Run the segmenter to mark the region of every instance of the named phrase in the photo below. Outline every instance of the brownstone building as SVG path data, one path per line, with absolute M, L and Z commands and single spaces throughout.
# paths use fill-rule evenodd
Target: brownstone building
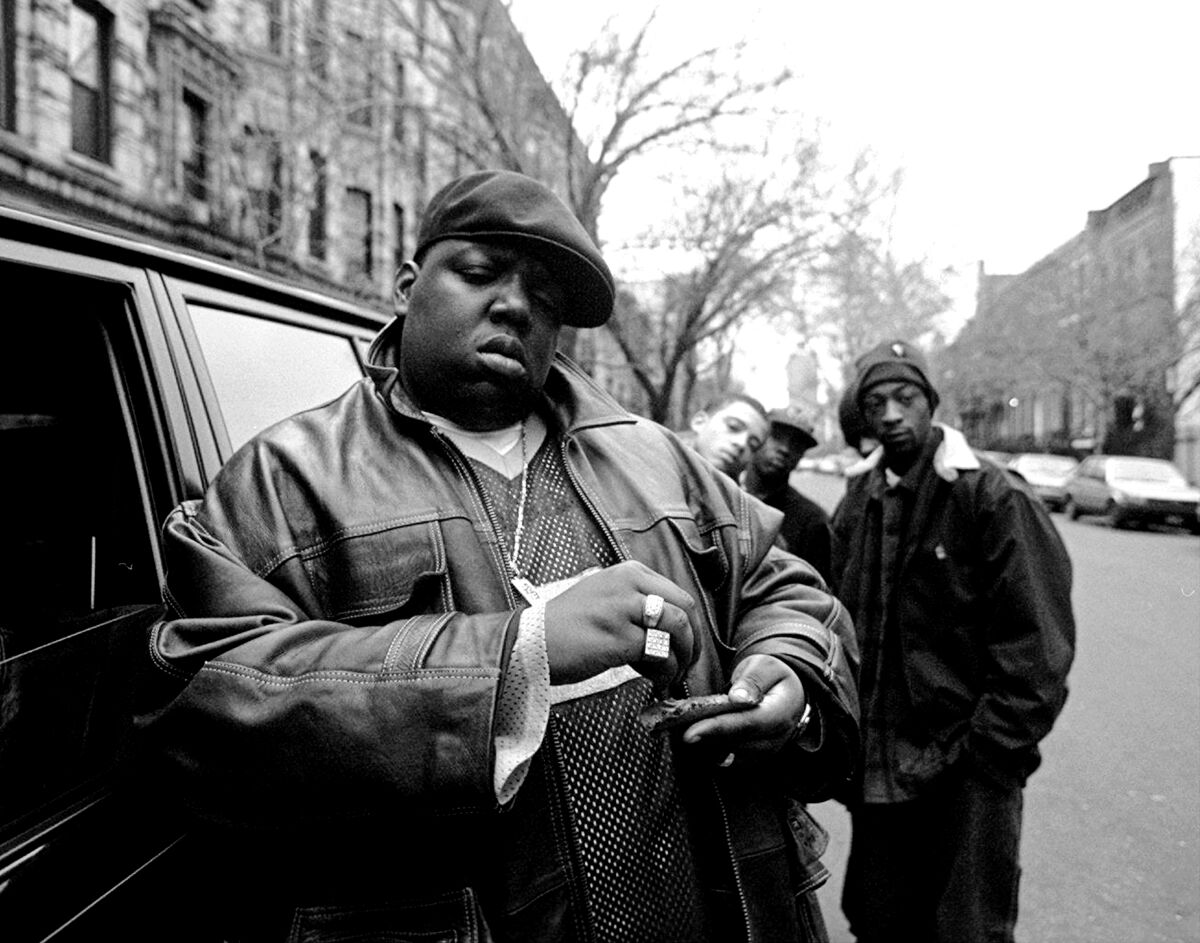
M 1200 257 L 1200 157 L 1178 157 L 1150 165 L 1147 177 L 1105 209 L 1089 212 L 1084 230 L 1021 274 L 989 275 L 981 264 L 975 316 L 941 358 L 947 405 L 974 443 L 982 447 L 1143 454 L 1177 458 L 1191 478 L 1200 478 L 1196 443 L 1200 428 L 1200 397 L 1195 387 L 1200 371 L 1200 332 L 1196 311 Z
M 582 160 L 570 123 L 499 0 L 0 0 L 0 201 L 49 210 L 284 273 L 385 304 L 395 266 L 411 248 L 416 223 L 428 196 L 453 175 L 478 167 L 517 166 L 565 194 L 568 159 Z

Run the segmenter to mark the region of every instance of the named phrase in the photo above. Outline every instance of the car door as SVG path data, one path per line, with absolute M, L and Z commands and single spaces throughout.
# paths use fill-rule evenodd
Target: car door
M 157 537 L 159 521 L 197 465 L 185 446 L 190 439 L 146 273 L 137 266 L 103 261 L 83 253 L 30 243 L 31 232 L 18 233 L 6 223 L 0 229 L 0 274 L 8 300 L 0 319 L 0 936 L 9 943 L 33 940 L 159 939 L 181 873 L 166 867 L 183 831 L 157 803 L 149 802 L 136 780 L 132 698 L 147 629 L 159 613 L 162 566 Z M 171 939 L 205 940 L 202 917 L 191 921 Z
M 1085 460 L 1085 467 L 1081 469 L 1079 493 L 1080 496 L 1076 499 L 1080 509 L 1086 513 L 1100 513 L 1104 511 L 1107 504 L 1107 496 L 1104 478 L 1104 465 L 1101 459 L 1093 457 Z

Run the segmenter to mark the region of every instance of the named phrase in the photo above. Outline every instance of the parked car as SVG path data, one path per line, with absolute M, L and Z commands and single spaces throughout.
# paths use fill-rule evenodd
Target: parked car
M 837 455 L 832 453 L 821 456 L 816 459 L 814 467 L 816 471 L 825 474 L 840 474 L 842 468 L 839 464 Z
M 1083 514 L 1104 514 L 1115 528 L 1154 523 L 1185 527 L 1200 534 L 1198 511 L 1200 489 L 1190 486 L 1178 468 L 1166 460 L 1133 456 L 1095 455 L 1084 459 L 1065 483 L 1066 499 L 1065 511 L 1072 520 Z
M 1014 457 L 1012 453 L 993 450 L 976 450 L 976 455 L 1002 468 L 1007 468 Z
M 1020 476 L 1042 500 L 1049 510 L 1061 510 L 1066 502 L 1065 484 L 1069 476 L 1079 464 L 1077 460 L 1069 456 L 1044 453 L 1023 453 L 1014 457 L 1008 464 L 1008 470 Z
M 205 924 L 205 907 L 190 907 L 181 919 L 180 888 L 205 899 L 192 865 L 187 831 L 139 778 L 131 719 L 135 674 L 148 627 L 159 614 L 163 559 L 158 537 L 162 520 L 178 501 L 196 496 L 238 445 L 278 418 L 333 397 L 362 375 L 365 346 L 388 317 L 365 306 L 198 257 L 36 215 L 0 207 L 0 276 L 9 300 L 0 314 L 0 729 L 0 935 L 6 942 L 108 940 L 207 943 L 221 939 Z

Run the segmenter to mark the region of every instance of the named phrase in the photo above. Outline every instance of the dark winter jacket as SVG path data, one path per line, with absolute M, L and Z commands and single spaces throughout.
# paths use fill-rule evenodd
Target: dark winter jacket
M 1055 527 L 1039 500 L 995 465 L 975 460 L 959 432 L 935 428 L 907 526 L 902 534 L 890 599 L 872 599 L 879 578 L 884 472 L 877 459 L 866 472 L 848 479 L 848 489 L 834 516 L 834 582 L 837 593 L 851 610 L 864 659 L 881 634 L 881 617 L 898 636 L 904 688 L 913 716 L 894 720 L 940 746 L 945 757 L 968 757 L 997 780 L 1019 786 L 1040 763 L 1037 743 L 1049 732 L 1067 697 L 1066 679 L 1074 648 L 1070 561 Z

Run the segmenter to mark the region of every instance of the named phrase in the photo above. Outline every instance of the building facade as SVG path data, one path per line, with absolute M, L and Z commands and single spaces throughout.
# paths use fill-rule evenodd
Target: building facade
M 387 306 L 395 267 L 412 249 L 416 226 L 428 196 L 451 177 L 474 168 L 505 166 L 525 171 L 566 195 L 567 160 L 584 160 L 565 113 L 498 0 L 0 0 L 0 200 L 90 221 L 296 277 Z
M 1150 165 L 1147 177 L 1104 210 L 1089 212 L 1084 230 L 1025 271 L 1014 275 L 990 275 L 980 266 L 975 316 L 940 359 L 948 407 L 977 445 L 1010 450 L 1096 451 L 1176 457 L 1192 479 L 1200 478 L 1197 450 L 1200 398 L 1196 385 L 1200 370 L 1200 327 L 1196 310 L 1200 259 L 1200 157 L 1178 157 Z

